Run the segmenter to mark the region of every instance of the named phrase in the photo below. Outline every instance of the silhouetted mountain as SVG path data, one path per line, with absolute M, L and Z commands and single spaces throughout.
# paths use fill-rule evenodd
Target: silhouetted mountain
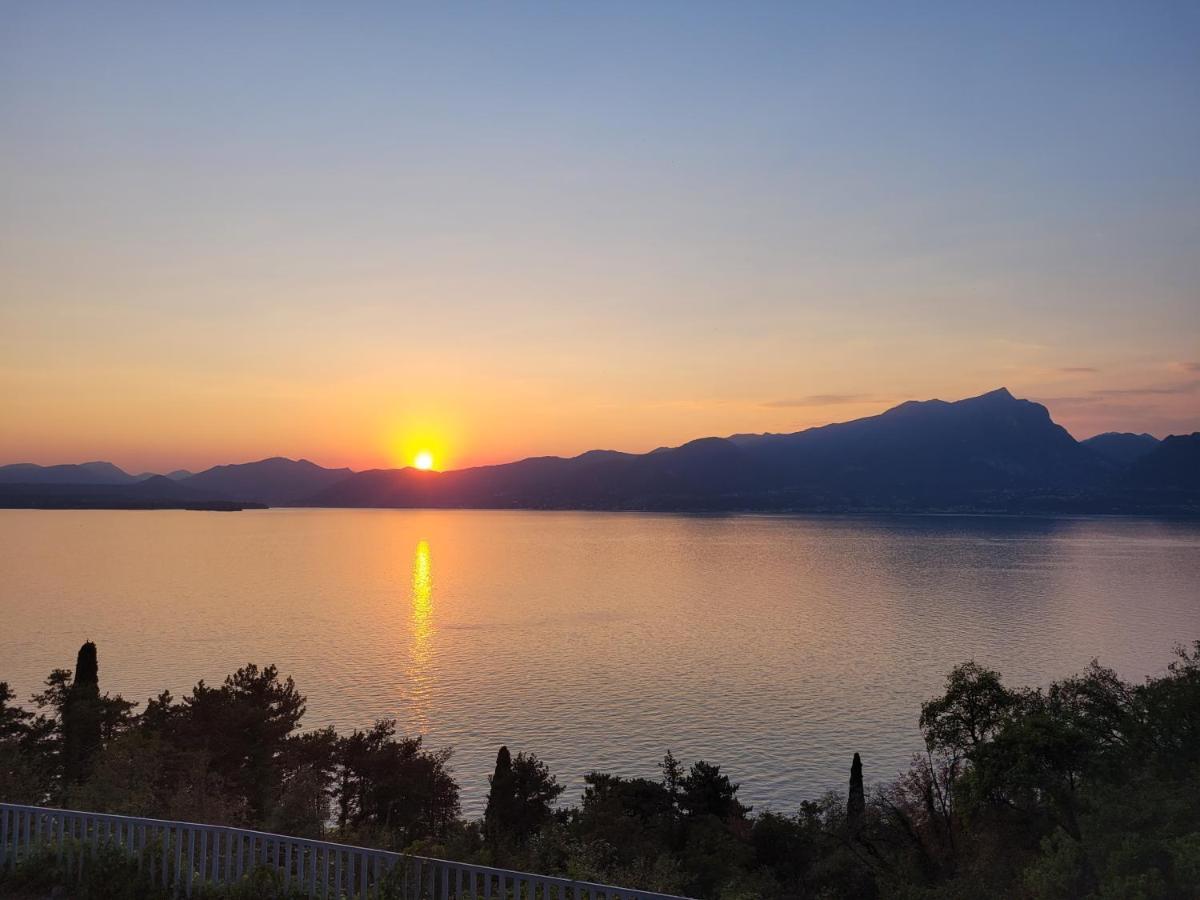
M 1116 466 L 1073 439 L 1040 404 L 1017 399 L 1002 389 L 953 403 L 936 400 L 905 403 L 879 415 L 790 434 L 737 435 L 730 438 L 706 438 L 644 454 L 592 453 L 573 458 L 534 458 L 511 464 L 437 473 L 403 469 L 360 472 L 312 496 L 305 503 L 329 506 L 393 506 L 645 509 L 1016 509 L 1044 503 L 1053 507 L 1086 492 L 1101 490 L 1115 474 Z
M 412 468 L 365 471 L 354 475 L 307 499 L 305 505 L 332 506 L 368 506 L 408 507 L 417 506 L 507 508 L 571 507 L 577 503 L 581 492 L 587 486 L 589 474 L 602 471 L 609 465 L 638 457 L 613 451 L 591 451 L 574 458 L 538 457 L 507 464 L 473 468 L 441 473 L 422 471 Z
M 293 460 L 279 457 L 243 464 L 220 465 L 180 480 L 180 484 L 230 499 L 243 499 L 274 505 L 286 505 L 295 503 L 351 476 L 353 472 L 349 468 L 327 469 L 306 460 Z
M 1115 432 L 1106 432 L 1081 441 L 1083 445 L 1096 452 L 1107 459 L 1121 466 L 1127 466 L 1156 448 L 1160 442 L 1154 436 L 1145 433 L 1139 434 Z
M 740 510 L 1096 512 L 1200 512 L 1198 435 L 1156 440 L 1148 435 L 1107 434 L 1080 443 L 1053 421 L 1045 407 L 1000 390 L 958 401 L 909 401 L 877 415 L 788 434 L 745 434 L 701 439 L 639 455 L 599 449 L 570 458 L 536 457 L 512 463 L 438 473 L 406 468 L 352 472 L 278 457 L 239 465 L 220 465 L 195 475 L 152 476 L 140 482 L 108 463 L 44 467 L 27 464 L 0 467 L 0 485 L 9 485 L 0 505 L 19 505 L 33 497 L 50 504 L 155 503 L 170 505 L 196 500 L 346 507 L 441 507 L 648 510 Z M 131 491 L 100 491 L 99 486 Z
M 738 443 L 771 472 L 773 481 L 831 498 L 857 502 L 885 500 L 940 503 L 967 500 L 975 493 L 1077 489 L 1099 484 L 1111 468 L 1080 446 L 1065 429 L 1054 423 L 1044 405 L 1016 399 L 1004 388 L 954 403 L 937 400 L 906 402 L 879 415 L 791 434 L 740 438 Z
M 1123 482 L 1131 488 L 1164 492 L 1200 493 L 1200 431 L 1187 435 L 1170 436 L 1161 441 L 1156 448 L 1133 463 L 1126 473 Z
M 0 466 L 0 484 L 89 484 L 106 485 L 129 484 L 136 482 L 138 478 L 127 473 L 111 463 L 98 461 L 78 464 L 43 466 L 30 463 L 22 463 Z
M 178 508 L 222 510 L 240 509 L 256 505 L 217 497 L 201 490 L 186 487 L 161 475 L 154 475 L 144 480 L 121 484 L 84 483 L 80 484 L 44 482 L 40 483 L 0 483 L 0 508 L 81 509 L 145 509 Z
M 178 469 L 165 474 L 165 477 L 177 481 L 189 477 L 195 473 L 184 469 Z M 135 476 L 137 480 L 143 480 L 154 477 L 160 473 L 146 471 Z

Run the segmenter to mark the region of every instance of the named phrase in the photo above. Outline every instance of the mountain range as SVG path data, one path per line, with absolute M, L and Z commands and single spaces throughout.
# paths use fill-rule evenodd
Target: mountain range
M 1158 439 L 1146 434 L 1107 433 L 1078 442 L 1038 403 L 1015 398 L 1004 388 L 955 402 L 909 401 L 875 416 L 785 434 L 750 434 L 705 438 L 639 455 L 598 449 L 572 458 L 537 457 L 506 464 L 439 472 L 402 468 L 356 472 L 277 457 L 250 463 L 217 466 L 197 474 L 175 472 L 168 476 L 129 475 L 108 462 L 42 467 L 27 463 L 0 467 L 0 506 L 69 505 L 74 493 L 83 505 L 188 505 L 281 505 L 335 507 L 400 507 L 724 511 L 894 511 L 1200 513 L 1200 433 Z

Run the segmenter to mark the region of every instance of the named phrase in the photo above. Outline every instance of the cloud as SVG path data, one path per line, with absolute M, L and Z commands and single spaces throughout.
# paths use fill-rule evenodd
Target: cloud
M 1096 397 L 1080 396 L 1066 396 L 1062 397 L 1042 397 L 1036 398 L 1039 403 L 1048 406 L 1058 406 L 1079 405 L 1094 404 L 1100 402 L 1100 398 Z
M 1185 362 L 1176 362 L 1172 364 L 1172 368 L 1185 372 L 1194 373 L 1200 373 L 1200 362 L 1191 361 L 1191 362 L 1183 361 Z
M 1101 370 L 1093 367 L 1080 366 L 1076 367 L 1060 367 L 1056 370 L 1061 373 L 1073 374 L 1097 373 Z
M 874 402 L 878 402 L 880 398 L 869 395 L 857 394 L 820 394 L 796 398 L 765 401 L 762 406 L 770 408 L 786 408 L 817 407 Z
M 1093 395 L 1104 397 L 1116 397 L 1165 396 L 1185 394 L 1194 392 L 1200 385 L 1200 381 L 1192 381 L 1179 384 L 1169 385 L 1150 386 L 1138 388 L 1120 389 L 1099 389 L 1092 391 Z
M 1021 352 L 1034 353 L 1039 353 L 1047 351 L 1051 349 L 1048 345 L 1034 342 L 1013 340 L 1005 338 L 994 338 L 991 342 L 1010 350 Z

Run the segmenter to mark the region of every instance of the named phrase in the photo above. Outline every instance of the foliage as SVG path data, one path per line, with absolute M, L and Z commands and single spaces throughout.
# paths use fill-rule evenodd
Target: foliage
M 553 804 L 564 789 L 550 772 L 546 764 L 533 754 L 519 753 L 513 758 L 506 747 L 502 746 L 498 752 L 495 770 L 489 781 L 490 787 L 485 815 L 485 830 L 495 846 L 509 840 L 522 845 L 551 819 Z
M 442 835 L 459 812 L 458 788 L 448 772 L 450 750 L 423 751 L 421 737 L 396 739 L 394 720 L 383 720 L 366 732 L 356 730 L 348 737 L 339 741 L 332 737 L 337 780 L 334 795 L 337 801 L 339 827 L 361 834 L 389 836 L 391 845 L 403 846 L 420 839 Z M 315 780 L 322 768 L 314 763 L 309 772 Z
M 739 787 L 717 765 L 701 760 L 687 767 L 668 751 L 656 780 L 592 771 L 576 806 L 560 807 L 561 785 L 536 754 L 500 748 L 483 819 L 463 821 L 448 749 L 426 750 L 420 737 L 401 737 L 390 719 L 342 737 L 329 729 L 301 731 L 305 697 L 272 667 L 245 666 L 214 689 L 201 682 L 179 702 L 165 691 L 137 715 L 132 704 L 102 693 L 86 675 L 94 661 L 81 656 L 83 677 L 55 669 L 29 712 L 15 705 L 11 689 L 0 681 L 0 797 L 21 802 L 61 803 L 103 811 L 239 825 L 659 891 L 715 898 L 1093 898 L 1200 898 L 1200 649 L 1200 643 L 1178 653 L 1163 675 L 1132 685 L 1095 663 L 1086 672 L 1039 689 L 1011 690 L 997 673 L 970 661 L 950 672 L 943 693 L 922 706 L 920 720 L 927 748 L 900 777 L 865 791 L 863 761 L 854 753 L 848 791 L 804 803 L 793 813 L 755 812 L 738 800 Z M 6 892 L 43 890 L 65 875 L 48 859 L 19 866 L 0 882 Z M 150 897 L 124 860 L 99 856 L 92 869 L 116 886 L 103 896 Z M 264 869 L 214 897 L 284 898 L 275 874 Z M 77 896 L 101 896 L 84 885 Z
M 170 900 L 174 891 L 153 883 L 145 868 L 139 868 L 137 858 L 111 846 L 97 847 L 76 843 L 71 848 L 73 862 L 69 865 L 52 846 L 39 847 L 16 865 L 0 871 L 0 896 L 26 895 L 32 897 L 57 896 L 54 889 L 67 887 L 73 900 Z M 228 885 L 195 883 L 191 895 L 200 900 L 302 900 L 308 894 L 295 888 L 285 888 L 281 872 L 259 865 L 236 882 Z M 77 854 L 83 854 L 82 864 Z
M 17 864 L 0 872 L 0 895 L 21 894 L 47 896 L 55 886 L 69 886 L 74 900 L 166 900 L 170 895 L 167 891 L 153 884 L 146 873 L 139 871 L 136 858 L 110 846 L 95 847 L 75 843 L 71 849 L 72 866 L 52 845 L 37 848 Z

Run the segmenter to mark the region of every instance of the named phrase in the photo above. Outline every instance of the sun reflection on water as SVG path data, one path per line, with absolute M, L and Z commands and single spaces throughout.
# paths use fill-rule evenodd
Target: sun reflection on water
M 430 546 L 426 540 L 420 540 L 413 556 L 410 628 L 411 642 L 407 672 L 410 723 L 422 734 L 428 731 L 429 691 L 432 681 L 430 669 L 430 642 L 434 632 L 433 619 L 433 581 Z

